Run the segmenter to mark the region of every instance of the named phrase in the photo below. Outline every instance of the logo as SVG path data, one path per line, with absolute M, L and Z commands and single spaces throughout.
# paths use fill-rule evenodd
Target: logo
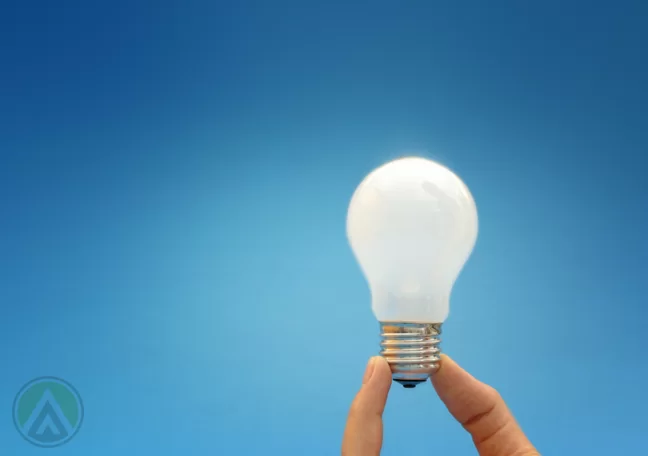
M 61 379 L 53 377 L 40 377 L 24 385 L 15 398 L 13 408 L 13 418 L 16 429 L 28 442 L 41 447 L 55 447 L 65 444 L 74 437 L 81 427 L 84 415 L 84 410 L 82 400 L 75 388 L 67 382 Z

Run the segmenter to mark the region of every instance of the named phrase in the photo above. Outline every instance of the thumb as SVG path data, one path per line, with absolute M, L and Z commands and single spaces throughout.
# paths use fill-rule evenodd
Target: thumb
M 363 380 L 363 385 L 354 399 L 350 409 L 343 439 L 342 456 L 378 456 L 381 450 L 383 429 L 382 416 L 392 381 L 392 373 L 386 360 L 381 357 L 372 357 L 368 363 Z
M 500 395 L 495 389 L 479 381 L 473 377 L 446 355 L 443 354 L 439 370 L 432 376 L 432 383 L 439 396 L 451 413 L 471 435 L 480 456 L 540 456 L 537 452 L 522 431 Z

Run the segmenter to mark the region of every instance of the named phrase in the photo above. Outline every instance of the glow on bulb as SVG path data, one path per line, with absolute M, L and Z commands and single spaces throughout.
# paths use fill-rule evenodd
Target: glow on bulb
M 460 178 L 449 169 L 433 161 L 418 157 L 405 157 L 385 164 L 371 172 L 358 186 L 350 202 L 347 217 L 347 235 L 354 254 L 369 284 L 373 311 L 381 326 L 381 354 L 390 364 L 394 379 L 407 387 L 413 387 L 427 379 L 438 368 L 441 325 L 449 315 L 449 299 L 454 283 L 472 251 L 477 238 L 478 222 L 476 206 L 470 191 Z

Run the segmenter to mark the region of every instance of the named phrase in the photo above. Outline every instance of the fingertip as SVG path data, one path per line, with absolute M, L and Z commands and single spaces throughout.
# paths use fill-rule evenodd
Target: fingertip
M 465 381 L 473 378 L 469 373 L 464 370 L 449 356 L 445 354 L 442 354 L 438 369 L 430 378 L 431 382 L 437 391 L 441 392 L 444 389 L 453 386 L 458 381 Z
M 371 357 L 373 358 L 370 358 L 365 369 L 365 374 L 364 372 L 362 383 L 365 384 L 369 382 L 373 374 L 375 365 L 375 357 Z
M 383 389 L 389 389 L 391 385 L 392 381 L 392 374 L 391 369 L 388 363 L 384 358 L 380 356 L 376 356 L 373 360 L 373 375 L 368 383 L 373 387 L 375 386 L 379 386 Z
M 441 354 L 440 359 L 441 357 L 440 366 L 441 367 L 445 366 L 449 368 L 458 367 L 458 365 L 454 360 L 453 358 L 448 355 L 444 353 L 445 354 Z
M 439 365 L 437 369 L 430 378 L 432 380 L 434 375 L 436 375 L 440 374 L 445 365 L 451 362 L 452 362 L 452 360 L 449 356 L 445 354 L 441 354 L 440 357 Z
M 374 368 L 378 371 L 382 372 L 382 375 L 384 375 L 388 372 L 391 376 L 391 369 L 386 359 L 381 356 L 376 356 L 372 359 L 374 359 Z

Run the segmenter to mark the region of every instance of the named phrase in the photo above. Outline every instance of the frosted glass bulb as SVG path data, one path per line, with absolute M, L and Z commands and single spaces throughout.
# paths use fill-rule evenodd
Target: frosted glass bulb
M 413 387 L 427 379 L 438 367 L 441 325 L 448 317 L 450 293 L 457 277 L 471 253 L 475 244 L 478 230 L 478 218 L 474 200 L 466 185 L 449 169 L 431 160 L 417 157 L 406 157 L 389 162 L 371 172 L 358 186 L 350 202 L 347 217 L 347 235 L 354 254 L 369 284 L 373 311 L 381 326 L 381 354 L 390 364 L 394 379 L 407 387 Z

